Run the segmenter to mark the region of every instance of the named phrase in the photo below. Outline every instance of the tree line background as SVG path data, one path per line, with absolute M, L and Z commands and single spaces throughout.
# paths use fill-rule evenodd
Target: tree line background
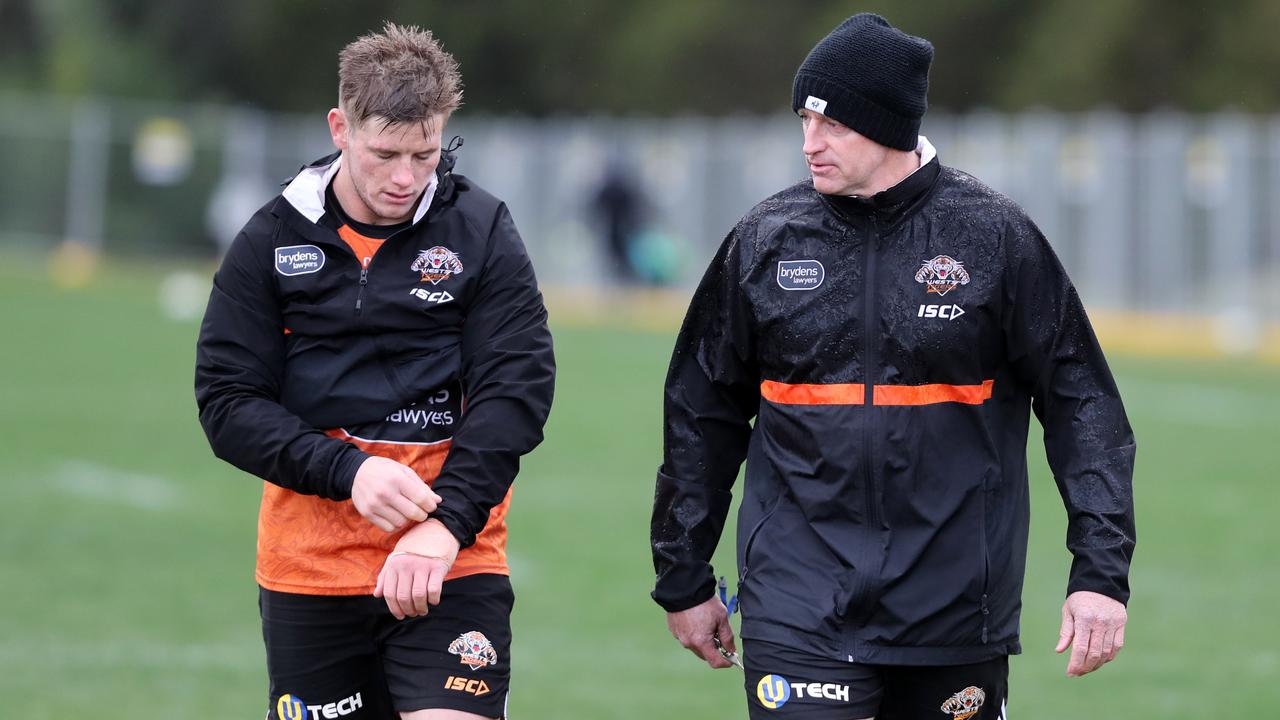
M 961 0 L 953 2 L 714 0 L 647 0 L 640 2 L 565 0 L 273 0 L 0 0 L 0 89 L 152 99 L 246 103 L 273 110 L 309 111 L 332 104 L 336 91 L 336 53 L 346 42 L 389 19 L 431 28 L 462 64 L 468 112 L 505 115 L 722 115 L 740 112 L 776 112 L 787 108 L 793 72 L 812 45 L 844 17 L 861 10 L 878 12 L 903 29 L 930 39 L 936 47 L 930 94 L 932 106 L 950 110 L 1050 108 L 1071 111 L 1105 106 L 1132 112 L 1171 107 L 1194 111 L 1229 109 L 1271 113 L 1280 107 L 1280 47 L 1272 37 L 1280 25 L 1280 0 L 1169 1 L 1165 0 Z

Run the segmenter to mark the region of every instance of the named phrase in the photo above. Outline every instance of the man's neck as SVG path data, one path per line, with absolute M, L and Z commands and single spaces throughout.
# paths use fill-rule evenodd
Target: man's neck
M 909 151 L 891 150 L 886 156 L 885 160 L 872 175 L 866 192 L 853 195 L 859 197 L 865 198 L 873 196 L 897 185 L 921 167 L 921 156 L 916 150 Z
M 355 189 L 345 161 L 339 168 L 332 182 L 334 194 L 344 213 L 351 219 L 357 222 L 369 225 L 387 224 L 386 220 L 375 216 L 371 210 L 366 206 Z

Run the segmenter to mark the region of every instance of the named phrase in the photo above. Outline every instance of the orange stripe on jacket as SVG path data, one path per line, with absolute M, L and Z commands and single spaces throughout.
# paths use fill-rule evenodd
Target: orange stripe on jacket
M 913 406 L 946 403 L 981 404 L 992 397 L 994 380 L 987 380 L 978 385 L 925 384 L 921 385 L 877 385 L 873 387 L 873 403 L 877 406 Z M 861 384 L 790 384 L 767 380 L 761 383 L 761 393 L 764 398 L 777 404 L 824 405 L 863 405 L 866 387 Z
M 276 591 L 316 595 L 355 595 L 372 593 L 379 570 L 404 531 L 387 534 L 359 515 L 350 500 L 339 502 L 301 494 L 265 482 L 258 524 L 257 583 Z M 509 574 L 506 552 L 507 528 L 505 518 L 511 499 L 511 489 L 502 502 L 490 512 L 489 520 L 473 545 L 461 551 L 446 580 L 481 573 Z M 450 446 L 449 440 L 433 444 L 395 444 L 355 439 L 336 429 L 327 434 L 347 440 L 368 453 L 390 458 L 413 468 L 429 485 L 438 476 Z
M 994 380 L 987 380 L 979 385 L 963 385 L 929 384 L 913 386 L 878 385 L 873 388 L 874 404 L 878 406 L 907 406 L 937 404 L 951 402 L 965 404 L 981 404 L 992 397 Z
M 789 384 L 766 380 L 761 384 L 761 393 L 764 398 L 772 402 L 783 404 L 828 405 L 834 404 L 859 405 L 863 403 L 865 389 L 863 384 Z

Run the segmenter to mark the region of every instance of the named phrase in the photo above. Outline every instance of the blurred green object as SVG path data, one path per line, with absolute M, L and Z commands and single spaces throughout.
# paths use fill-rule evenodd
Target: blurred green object
M 646 228 L 636 233 L 628 247 L 628 255 L 632 267 L 641 281 L 648 284 L 663 286 L 676 284 L 680 280 L 683 268 L 681 245 L 674 236 L 654 228 Z
M 31 719 L 261 718 L 267 697 L 253 571 L 255 521 L 261 483 L 213 458 L 197 424 L 191 386 L 196 320 L 168 320 L 159 289 L 176 269 L 209 277 L 212 267 L 101 264 L 85 287 L 58 289 L 37 261 L 4 257 L 0 263 L 0 301 L 8 340 L 0 345 L 0 483 L 0 580 L 0 717 Z M 1023 619 L 1024 655 L 1012 660 L 1011 717 L 1048 720 L 1098 716 L 1142 720 L 1274 716 L 1280 701 L 1280 625 L 1272 620 L 1280 583 L 1274 458 L 1280 367 L 1253 362 L 1112 358 L 1139 442 L 1136 485 L 1138 538 L 1127 645 L 1117 661 L 1085 679 L 1064 678 L 1065 658 L 1053 653 L 1069 558 L 1062 546 L 1066 519 L 1040 451 L 1032 454 L 1033 518 Z M 557 397 L 544 444 L 524 462 L 510 516 L 513 579 L 517 593 L 511 714 L 521 720 L 690 718 L 712 720 L 746 717 L 741 673 L 709 670 L 670 638 L 661 611 L 648 597 L 653 574 L 647 543 L 648 516 L 660 453 L 661 385 L 676 327 L 660 332 L 562 323 L 554 327 L 560 368 Z M 731 543 L 723 543 L 715 567 L 736 585 Z

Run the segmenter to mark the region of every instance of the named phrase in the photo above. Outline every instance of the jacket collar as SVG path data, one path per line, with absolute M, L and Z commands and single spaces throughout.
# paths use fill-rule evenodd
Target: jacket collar
M 918 205 L 917 201 L 923 199 L 934 184 L 941 170 L 936 150 L 924 135 L 920 135 L 917 147 L 921 162 L 920 167 L 894 186 L 866 198 L 824 195 L 820 196 L 842 215 L 876 215 L 894 222 L 903 218 L 908 211 Z
M 282 197 L 299 213 L 315 225 L 325 213 L 325 191 L 342 164 L 341 152 L 335 152 L 301 168 L 298 174 L 286 182 Z M 456 159 L 452 152 L 442 152 L 441 160 L 423 193 L 412 219 L 412 224 L 417 224 L 427 213 L 438 194 L 443 202 L 452 194 L 453 184 L 450 178 Z

